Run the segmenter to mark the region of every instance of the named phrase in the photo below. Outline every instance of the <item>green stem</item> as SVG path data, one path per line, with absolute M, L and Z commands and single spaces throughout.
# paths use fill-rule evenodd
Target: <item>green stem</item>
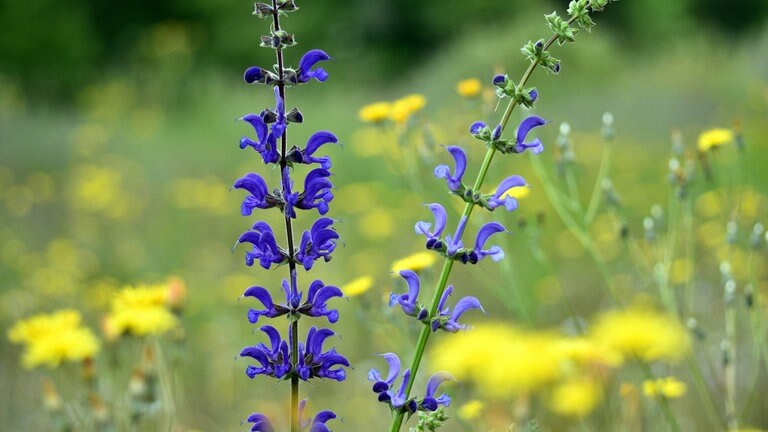
M 292 338 L 292 343 L 290 355 L 290 361 L 294 368 L 294 373 L 291 374 L 291 413 L 290 418 L 291 432 L 300 432 L 300 426 L 298 410 L 299 402 L 299 376 L 295 371 L 295 367 L 298 363 L 298 319 L 292 319 L 290 323 L 290 327 L 289 331 Z M 285 218 L 286 233 L 289 259 L 288 258 L 289 275 L 292 292 L 297 292 L 297 284 L 295 254 L 293 237 L 292 220 L 287 214 Z M 284 64 L 282 48 L 278 46 L 276 53 L 278 71 L 278 75 L 281 80 L 278 85 L 279 94 L 285 104 L 285 86 L 282 81 L 284 73 Z M 281 156 L 280 160 L 281 178 L 283 178 L 282 173 L 287 167 L 286 155 L 287 153 L 287 128 L 281 138 Z M 272 0 L 273 14 L 273 23 L 274 31 L 281 31 L 280 26 L 277 0 Z M 285 191 L 288 185 L 282 185 Z
M 610 164 L 612 147 L 607 139 L 605 141 L 605 148 L 602 157 L 597 177 L 594 184 L 593 189 L 584 219 L 584 226 L 589 227 L 592 223 L 597 213 L 598 207 L 600 200 L 602 185 L 607 175 Z
M 421 330 L 415 351 L 410 364 L 411 378 L 406 387 L 404 399 L 408 400 L 432 329 L 428 323 Z M 426 322 L 429 323 L 436 314 L 439 302 L 447 283 L 454 261 L 450 258 L 445 259 L 438 283 L 434 293 Z M 496 151 L 493 146 L 489 146 L 487 150 L 472 189 L 479 192 Z M 500 127 L 503 132 L 516 105 L 514 97 L 507 106 L 500 122 Z M 390 430 L 392 432 L 399 432 L 404 419 L 404 410 L 398 410 L 393 419 Z M 539 62 L 535 59 L 528 67 L 519 82 L 518 87 L 524 86 L 537 66 Z M 461 219 L 469 219 L 475 204 L 466 202 Z M 547 50 L 556 39 L 556 35 L 553 34 L 544 45 L 543 50 Z M 569 26 L 576 20 L 572 18 L 568 22 Z

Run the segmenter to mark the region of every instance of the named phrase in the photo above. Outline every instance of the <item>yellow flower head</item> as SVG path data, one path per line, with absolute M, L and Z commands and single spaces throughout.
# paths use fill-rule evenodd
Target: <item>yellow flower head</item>
M 388 102 L 377 102 L 363 106 L 359 111 L 358 115 L 361 121 L 372 123 L 379 123 L 389 119 L 392 112 L 392 105 Z
M 509 189 L 501 195 L 500 200 L 503 200 L 507 195 L 518 200 L 526 197 L 530 195 L 530 190 L 531 190 L 529 186 L 524 186 L 520 187 L 513 187 Z
M 478 97 L 482 91 L 482 83 L 478 79 L 474 78 L 470 78 L 468 79 L 462 80 L 457 83 L 456 91 L 461 97 L 470 99 Z
M 661 396 L 669 399 L 682 397 L 686 392 L 687 388 L 685 384 L 673 377 L 666 377 L 651 381 L 650 379 L 643 382 L 643 393 L 650 398 L 655 398 Z
M 433 369 L 449 371 L 458 381 L 475 383 L 479 393 L 485 397 L 501 399 L 532 392 L 554 383 L 560 378 L 562 373 L 561 364 L 555 345 L 555 338 L 548 334 L 537 332 L 525 332 L 506 324 L 479 324 L 470 331 L 459 333 L 450 338 L 440 339 L 432 351 Z
M 577 377 L 577 378 L 570 379 L 555 387 L 551 396 L 549 403 L 549 408 L 554 412 L 561 415 L 571 417 L 582 418 L 590 414 L 595 408 L 602 398 L 602 389 L 599 383 L 595 379 Z
M 390 271 L 393 272 L 393 276 L 397 276 L 400 271 L 408 269 L 417 272 L 432 266 L 436 261 L 438 255 L 427 251 L 412 254 L 396 261 L 392 265 Z
M 94 334 L 87 327 L 81 327 L 81 315 L 76 310 L 63 310 L 49 314 L 42 314 L 17 322 L 8 332 L 8 337 L 11 342 L 24 345 L 25 350 L 22 356 L 22 364 L 26 367 L 31 368 L 41 365 L 55 367 L 64 361 L 72 362 L 81 361 L 92 357 L 99 351 L 99 343 Z
M 713 129 L 700 133 L 698 140 L 698 147 L 701 152 L 706 152 L 714 148 L 722 146 L 731 143 L 734 139 L 734 135 L 731 130 L 719 128 L 720 129 Z
M 178 326 L 178 318 L 168 309 L 169 289 L 168 285 L 141 285 L 136 287 L 127 287 L 123 289 L 113 298 L 111 310 L 105 320 L 104 327 L 107 337 L 112 339 L 127 333 L 137 336 L 143 336 L 163 333 L 173 329 Z
M 404 123 L 413 114 L 422 110 L 426 104 L 426 99 L 423 95 L 417 94 L 411 94 L 395 101 L 392 106 L 391 117 L 396 123 L 400 124 Z
M 374 279 L 370 276 L 364 276 L 357 278 L 341 287 L 340 287 L 342 291 L 346 297 L 352 297 L 357 296 L 366 292 L 373 286 Z
M 592 337 L 596 342 L 616 351 L 626 357 L 631 357 L 646 361 L 663 360 L 676 361 L 682 359 L 688 352 L 690 348 L 690 338 L 688 332 L 674 317 L 666 315 L 644 305 L 635 305 L 627 309 L 620 311 L 608 311 L 599 316 L 593 327 Z
M 486 406 L 480 401 L 475 399 L 469 401 L 458 408 L 458 417 L 463 420 L 470 421 L 478 418 Z

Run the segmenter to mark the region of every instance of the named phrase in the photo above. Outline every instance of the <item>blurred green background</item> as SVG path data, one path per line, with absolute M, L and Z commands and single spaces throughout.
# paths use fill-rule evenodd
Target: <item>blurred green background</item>
M 236 353 L 256 340 L 238 297 L 249 284 L 276 287 L 283 273 L 244 267 L 241 248 L 230 254 L 233 241 L 254 222 L 239 215 L 240 192 L 228 192 L 234 179 L 252 170 L 275 182 L 255 154 L 238 150 L 238 138 L 252 131 L 235 119 L 274 104 L 269 91 L 242 83 L 241 72 L 250 65 L 271 65 L 271 52 L 257 47 L 266 24 L 252 17 L 250 2 L 181 1 L 111 3 L 79 0 L 19 2 L 0 0 L 0 299 L 1 328 L 29 314 L 66 307 L 82 309 L 95 329 L 111 294 L 121 285 L 181 276 L 189 287 L 184 346 L 176 367 L 178 430 L 246 430 L 239 422 L 256 409 L 279 413 L 288 398 L 288 386 L 265 379 L 248 380 Z M 566 2 L 361 1 L 299 2 L 300 11 L 286 19 L 285 26 L 300 43 L 285 54 L 292 65 L 307 48 L 322 48 L 332 56 L 329 82 L 288 91 L 287 104 L 301 107 L 306 122 L 290 130 L 297 145 L 318 129 L 331 129 L 345 146 L 326 150 L 334 159 L 334 181 L 339 190 L 330 208 L 344 242 L 329 264 L 318 263 L 309 277 L 340 285 L 367 274 L 377 281 L 369 293 L 337 303 L 342 315 L 335 344 L 354 363 L 347 382 L 304 385 L 316 409 L 334 408 L 345 421 L 338 430 L 381 430 L 389 414 L 375 402 L 365 377 L 370 366 L 383 367 L 375 354 L 392 350 L 409 357 L 416 330 L 384 303 L 390 291 L 404 289 L 389 273 L 390 263 L 423 247 L 411 225 L 429 216 L 420 203 L 448 200 L 443 184 L 430 176 L 433 164 L 447 160 L 438 147 L 417 162 L 418 174 L 408 180 L 380 149 L 382 138 L 356 119 L 361 105 L 420 92 L 428 102 L 419 120 L 439 145 L 457 144 L 469 149 L 471 163 L 478 164 L 483 150 L 464 132 L 472 120 L 497 121 L 492 104 L 465 101 L 454 92 L 457 81 L 475 76 L 486 84 L 497 71 L 519 76 L 526 65 L 518 50 L 524 42 L 547 34 L 542 14 L 567 8 Z M 621 1 L 594 17 L 599 26 L 565 49 L 553 49 L 564 65 L 559 76 L 537 72 L 531 83 L 539 88 L 537 113 L 553 123 L 539 134 L 552 149 L 559 122 L 568 121 L 573 129 L 582 190 L 589 193 L 600 158 L 600 117 L 605 110 L 613 112 L 617 133 L 613 184 L 625 195 L 630 233 L 642 237 L 641 222 L 653 203 L 665 202 L 670 128 L 680 128 L 690 149 L 701 131 L 741 121 L 749 152 L 747 186 L 763 195 L 768 184 L 764 171 L 768 139 L 768 2 L 715 0 Z M 454 285 L 481 297 L 493 318 L 545 328 L 559 325 L 568 315 L 548 285 L 554 277 L 567 283 L 574 309 L 587 318 L 605 304 L 604 293 L 595 293 L 596 270 L 551 210 L 524 157 L 495 164 L 488 185 L 513 172 L 527 176 L 534 190 L 515 215 L 500 215 L 509 226 L 545 215 L 538 243 L 557 265 L 547 268 L 533 258 L 529 238 L 518 232 L 501 241 L 511 261 L 504 270 L 488 262 L 454 271 Z M 17 350 L 4 337 L 0 339 L 0 414 L 5 430 L 42 431 L 46 422 L 38 414 L 41 372 L 21 371 Z M 702 259 L 702 280 L 717 281 L 716 258 Z M 765 398 L 749 413 L 755 424 L 766 425 Z M 613 272 L 620 277 L 630 265 L 618 255 Z M 729 185 L 724 174 L 716 185 L 700 185 L 699 191 Z M 759 214 L 765 215 L 765 196 L 759 195 Z M 542 155 L 548 168 L 553 164 L 550 151 Z M 725 172 L 738 170 L 724 160 Z M 258 216 L 277 223 L 272 213 Z M 303 230 L 311 217 L 297 222 Z M 435 280 L 434 268 L 423 277 Z

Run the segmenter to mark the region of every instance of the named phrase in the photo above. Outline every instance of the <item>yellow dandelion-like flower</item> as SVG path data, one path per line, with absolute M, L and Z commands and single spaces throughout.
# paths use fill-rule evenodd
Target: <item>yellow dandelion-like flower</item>
M 373 285 L 374 281 L 373 277 L 369 276 L 363 276 L 358 278 L 357 278 L 346 284 L 340 287 L 342 291 L 346 297 L 354 297 L 362 294 L 368 291 Z
M 8 337 L 11 342 L 24 345 L 25 350 L 22 355 L 22 364 L 29 369 L 43 364 L 51 368 L 56 367 L 65 361 L 70 362 L 81 361 L 95 356 L 99 349 L 99 342 L 90 329 L 81 326 L 82 317 L 76 310 L 63 310 L 49 314 L 42 314 L 17 322 L 8 332 Z
M 586 337 L 570 337 L 558 339 L 555 344 L 555 350 L 563 361 L 571 362 L 577 366 L 582 367 L 595 365 L 598 366 L 609 366 L 613 367 L 618 366 L 622 363 L 622 359 L 621 354 Z
M 482 413 L 485 407 L 485 405 L 480 400 L 471 400 L 460 406 L 457 414 L 459 418 L 466 421 L 470 421 L 478 418 Z
M 595 408 L 602 398 L 602 389 L 599 383 L 593 379 L 581 377 L 577 377 L 568 380 L 556 386 L 553 391 L 549 403 L 549 408 L 554 412 L 561 415 L 570 417 L 583 418 L 590 414 Z
M 701 152 L 706 152 L 710 150 L 733 142 L 734 138 L 734 135 L 732 131 L 727 129 L 718 128 L 705 131 L 700 134 L 698 140 L 698 147 Z
M 136 287 L 127 287 L 123 289 L 113 298 L 111 310 L 105 319 L 104 329 L 108 338 L 113 339 L 127 333 L 136 336 L 144 336 L 163 333 L 178 327 L 178 319 L 168 307 L 169 289 L 167 285 L 141 285 Z
M 393 103 L 390 115 L 391 117 L 396 123 L 401 124 L 405 122 L 411 115 L 422 110 L 426 104 L 426 99 L 423 95 L 417 94 L 412 94 L 397 100 Z
M 378 102 L 366 105 L 361 108 L 358 113 L 360 120 L 371 123 L 380 123 L 390 118 L 392 111 L 392 104 L 388 102 Z
M 661 396 L 671 399 L 683 396 L 686 392 L 687 388 L 685 383 L 680 381 L 674 377 L 667 377 L 654 380 L 647 380 L 643 382 L 643 393 L 650 398 L 655 398 Z
M 432 266 L 437 261 L 437 255 L 427 251 L 412 254 L 398 260 L 393 263 L 390 269 L 394 276 L 397 276 L 400 271 L 408 269 L 417 272 Z
M 458 381 L 474 383 L 481 396 L 494 399 L 503 399 L 518 395 L 528 394 L 554 383 L 561 377 L 562 371 L 559 357 L 555 345 L 555 338 L 548 334 L 539 332 L 525 332 L 503 323 L 479 324 L 470 331 L 459 333 L 452 337 L 439 340 L 433 348 L 431 357 L 434 369 L 449 371 Z
M 629 308 L 621 311 L 608 311 L 599 316 L 593 327 L 592 337 L 596 342 L 612 349 L 626 357 L 632 357 L 645 361 L 663 360 L 676 361 L 682 359 L 688 352 L 690 348 L 690 338 L 688 333 L 675 317 L 666 315 L 646 306 L 637 304 Z
M 502 200 L 507 196 L 509 196 L 516 199 L 520 199 L 525 198 L 530 195 L 531 190 L 529 186 L 524 186 L 520 187 L 515 187 L 511 188 L 503 193 L 500 198 Z
M 481 81 L 475 78 L 470 78 L 462 80 L 457 83 L 456 90 L 459 95 L 464 98 L 470 99 L 478 97 L 482 91 L 482 85 Z

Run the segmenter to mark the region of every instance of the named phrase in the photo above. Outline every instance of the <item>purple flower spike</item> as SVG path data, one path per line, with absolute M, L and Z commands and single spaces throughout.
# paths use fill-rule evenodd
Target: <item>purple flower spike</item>
M 262 82 L 265 80 L 265 76 L 263 73 L 261 68 L 257 66 L 252 66 L 245 70 L 243 78 L 246 83 L 251 84 L 257 82 Z
M 271 208 L 276 206 L 278 202 L 268 191 L 266 183 L 262 177 L 254 173 L 249 173 L 237 180 L 233 186 L 236 189 L 242 189 L 247 191 L 251 194 L 245 198 L 241 205 L 241 214 L 244 216 L 250 216 L 254 208 L 263 209 Z
M 270 268 L 272 264 L 282 264 L 288 259 L 287 255 L 281 250 L 277 244 L 272 230 L 266 222 L 258 222 L 252 226 L 252 230 L 244 233 L 238 238 L 238 243 L 243 243 L 247 242 L 253 244 L 253 250 L 246 253 L 245 257 L 246 265 L 252 266 L 257 258 L 261 266 L 266 269 Z
M 297 73 L 297 79 L 299 83 L 305 83 L 313 78 L 320 82 L 322 82 L 326 80 L 328 76 L 327 72 L 322 68 L 319 67 L 313 70 L 312 69 L 316 63 L 332 59 L 323 51 L 318 49 L 314 49 L 309 51 L 300 59 L 299 66 Z
M 400 372 L 401 364 L 399 357 L 393 353 L 380 354 L 387 362 L 389 366 L 389 370 L 386 378 L 382 378 L 380 372 L 376 369 L 370 369 L 368 376 L 368 380 L 374 382 L 372 389 L 375 393 L 379 394 L 389 390 Z
M 517 131 L 514 152 L 517 153 L 521 153 L 528 149 L 529 149 L 535 154 L 540 154 L 543 150 L 543 145 L 537 137 L 532 142 L 526 143 L 524 141 L 531 129 L 541 126 L 548 122 L 537 116 L 530 116 L 522 121 L 519 126 Z
M 426 391 L 424 398 L 420 404 L 420 407 L 427 411 L 433 411 L 437 410 L 438 406 L 442 405 L 446 407 L 450 405 L 451 401 L 450 397 L 444 393 L 437 397 L 433 396 L 441 384 L 447 381 L 455 381 L 455 379 L 449 374 L 445 372 L 437 372 L 431 376 L 427 384 Z
M 467 296 L 458 301 L 455 306 L 453 312 L 446 304 L 448 297 L 452 294 L 453 286 L 448 286 L 444 292 L 438 305 L 439 316 L 432 320 L 431 327 L 433 332 L 441 328 L 446 331 L 453 333 L 466 329 L 467 326 L 459 323 L 458 320 L 465 312 L 471 309 L 478 309 L 485 313 L 485 311 L 477 298 L 471 296 Z
M 486 250 L 483 249 L 486 242 L 491 235 L 501 232 L 507 232 L 504 226 L 497 222 L 489 222 L 482 227 L 478 232 L 476 239 L 474 250 L 470 254 L 469 261 L 475 263 L 487 256 L 490 256 L 493 261 L 498 261 L 504 258 L 504 253 L 499 246 L 494 246 Z
M 467 160 L 465 152 L 460 147 L 454 146 L 450 146 L 446 148 L 452 156 L 455 162 L 455 168 L 452 176 L 450 173 L 450 168 L 446 165 L 438 165 L 434 170 L 435 177 L 446 179 L 449 189 L 454 192 L 462 191 L 462 178 L 466 169 Z
M 402 270 L 398 274 L 405 279 L 409 287 L 408 293 L 398 295 L 394 293 L 391 294 L 389 303 L 390 307 L 399 304 L 406 315 L 417 317 L 419 314 L 419 306 L 417 302 L 418 296 L 420 289 L 420 280 L 417 274 L 411 270 Z
M 336 297 L 343 297 L 343 293 L 339 287 L 329 285 L 325 285 L 319 280 L 315 280 L 309 287 L 307 295 L 307 301 L 297 310 L 302 314 L 313 317 L 320 317 L 325 316 L 331 324 L 338 321 L 339 315 L 338 310 L 327 310 L 327 300 Z
M 429 249 L 440 249 L 442 245 L 440 238 L 445 228 L 447 220 L 447 215 L 444 207 L 436 202 L 431 204 L 427 205 L 433 214 L 435 222 L 433 231 L 429 231 L 433 224 L 425 221 L 420 221 L 415 224 L 415 232 L 418 234 L 422 234 L 427 238 L 426 247 Z
M 336 242 L 339 237 L 338 233 L 331 227 L 333 220 L 329 218 L 324 217 L 317 220 L 309 231 L 304 231 L 296 257 L 306 270 L 311 270 L 315 260 L 323 258 L 326 263 L 331 260 L 331 254 L 334 250 L 336 246 Z
M 518 207 L 518 203 L 516 199 L 508 195 L 501 197 L 510 189 L 516 187 L 524 187 L 528 185 L 521 176 L 514 175 L 506 178 L 499 184 L 494 194 L 488 201 L 488 203 L 492 210 L 502 205 L 509 211 L 513 211 Z
M 250 430 L 252 432 L 276 432 L 273 426 L 269 420 L 265 415 L 258 413 L 253 413 L 247 418 L 246 422 L 253 423 L 253 425 Z
M 506 75 L 500 74 L 498 74 L 493 77 L 492 81 L 493 85 L 498 86 L 505 86 L 508 79 Z

